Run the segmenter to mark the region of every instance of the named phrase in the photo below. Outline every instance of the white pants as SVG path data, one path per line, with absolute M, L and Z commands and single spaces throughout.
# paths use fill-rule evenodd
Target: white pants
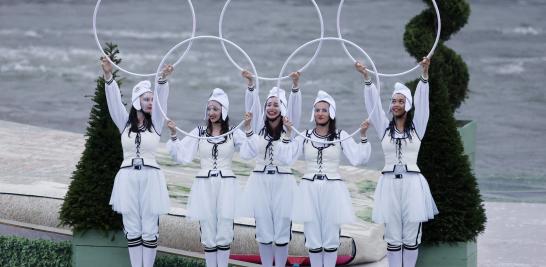
M 310 198 L 311 207 L 314 211 L 315 216 L 315 220 L 309 221 L 304 223 L 305 247 L 312 251 L 323 250 L 330 252 L 336 251 L 340 244 L 340 224 L 335 223 L 330 220 L 324 219 L 330 216 L 328 208 L 330 203 L 326 203 L 329 198 L 324 196 L 335 194 L 335 191 L 328 190 L 333 188 L 334 183 L 343 183 L 339 181 L 331 181 L 323 180 L 321 181 L 314 181 L 309 184 L 310 186 L 308 194 Z
M 286 245 L 291 239 L 291 221 L 288 219 L 284 219 L 273 216 L 269 218 L 256 218 L 256 239 L 259 243 L 266 244 L 270 244 L 274 243 L 277 245 Z
M 422 230 L 422 223 L 418 222 L 410 221 L 409 208 L 411 199 L 407 199 L 404 195 L 408 193 L 404 189 L 404 183 L 403 179 L 394 179 L 393 189 L 395 193 L 391 199 L 391 208 L 383 213 L 388 217 L 388 221 L 385 225 L 385 231 L 384 240 L 388 243 L 390 248 L 398 248 L 402 246 L 409 248 L 417 248 L 421 242 Z
M 234 225 L 233 220 L 229 219 L 213 219 L 200 221 L 201 241 L 202 245 L 205 247 L 205 251 L 210 251 L 215 248 L 224 249 L 229 249 L 230 245 L 233 241 L 234 237 Z
M 159 228 L 159 215 L 153 213 L 149 206 L 149 201 L 146 194 L 141 193 L 146 190 L 146 186 L 149 178 L 143 175 L 135 175 L 131 177 L 130 182 L 126 182 L 124 190 L 132 192 L 138 192 L 135 194 L 126 194 L 125 205 L 127 208 L 126 212 L 122 214 L 124 229 L 124 231 L 128 240 L 133 240 L 141 237 L 145 241 L 157 241 Z

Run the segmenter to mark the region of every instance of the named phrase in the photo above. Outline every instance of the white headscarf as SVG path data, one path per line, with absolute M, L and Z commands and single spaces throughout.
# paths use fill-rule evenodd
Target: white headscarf
M 398 82 L 395 84 L 395 88 L 391 97 L 391 99 L 394 98 L 395 94 L 400 94 L 404 95 L 406 99 L 405 104 L 405 111 L 407 112 L 412 109 L 412 104 L 413 100 L 412 95 L 410 89 L 403 84 Z M 392 112 L 392 100 L 389 106 L 389 111 Z
M 138 83 L 133 87 L 131 100 L 132 98 L 132 106 L 137 110 L 141 110 L 140 97 L 140 96 L 148 92 L 152 92 L 151 89 L 151 83 L 147 80 L 143 80 Z
M 335 119 L 336 113 L 335 115 L 336 107 L 335 100 L 327 93 L 325 91 L 319 90 L 317 94 L 317 96 L 313 104 L 313 109 L 312 109 L 310 122 L 314 122 L 314 106 L 319 102 L 323 101 L 328 103 L 329 105 L 329 115 L 331 119 Z
M 265 106 L 266 106 L 267 106 L 267 102 L 269 98 L 274 97 L 278 97 L 280 103 L 279 104 L 280 109 L 281 113 L 282 116 L 286 116 L 287 112 L 287 103 L 285 90 L 282 89 L 277 87 L 273 87 L 269 92 L 269 93 L 266 100 L 266 105 L 264 106 L 264 110 L 265 110 Z
M 209 101 L 215 101 L 221 104 L 222 112 L 222 120 L 226 120 L 228 114 L 229 106 L 229 100 L 227 95 L 223 90 L 219 88 L 215 88 L 212 93 L 208 100 Z M 207 104 L 205 108 L 205 115 L 204 119 L 206 120 L 208 116 L 207 115 L 207 111 L 208 101 Z

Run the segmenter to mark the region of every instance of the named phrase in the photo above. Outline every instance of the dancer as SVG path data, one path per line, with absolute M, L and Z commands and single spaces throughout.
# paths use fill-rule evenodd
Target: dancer
M 181 163 L 190 163 L 197 156 L 200 160 L 201 168 L 193 182 L 188 202 L 187 215 L 190 219 L 199 220 L 201 233 L 201 242 L 204 248 L 207 267 L 227 267 L 230 253 L 230 247 L 234 237 L 234 219 L 237 214 L 237 209 L 242 208 L 240 198 L 242 191 L 235 175 L 232 170 L 232 158 L 236 148 L 243 150 L 252 150 L 256 148 L 244 148 L 253 144 L 248 139 L 252 134 L 251 125 L 252 113 L 245 113 L 244 127 L 247 133 L 237 129 L 228 135 L 211 139 L 199 139 L 189 136 L 179 140 L 176 134 L 176 124 L 172 121 L 167 122 L 171 133 L 171 138 L 167 143 L 167 148 L 174 160 Z M 221 89 L 215 88 L 207 102 L 205 118 L 207 126 L 199 126 L 191 131 L 190 135 L 205 137 L 219 136 L 230 131 L 228 112 L 229 108 L 229 100 L 227 94 Z
M 335 266 L 337 259 L 337 251 L 340 244 L 340 229 L 341 225 L 355 222 L 355 216 L 349 192 L 345 183 L 339 173 L 339 166 L 342 153 L 353 166 L 366 163 L 370 157 L 371 151 L 370 145 L 367 140 L 366 133 L 370 123 L 366 120 L 360 125 L 360 143 L 356 142 L 350 138 L 338 143 L 323 144 L 319 141 L 338 141 L 349 136 L 347 132 L 336 128 L 336 103 L 330 95 L 323 91 L 319 91 L 313 105 L 311 121 L 315 121 L 315 128 L 311 130 L 306 130 L 305 135 L 313 141 L 309 141 L 298 135 L 294 140 L 284 139 L 280 145 L 289 147 L 292 152 L 288 154 L 291 162 L 295 160 L 302 154 L 305 161 L 305 172 L 299 186 L 300 195 L 299 205 L 295 212 L 294 220 L 304 222 L 305 245 L 308 250 L 312 267 L 330 267 Z M 287 127 L 287 139 L 291 134 L 291 128 L 292 124 L 286 117 L 285 123 Z
M 415 97 L 413 98 L 409 89 L 401 83 L 396 83 L 391 99 L 389 110 L 393 117 L 389 120 L 382 107 L 378 91 L 369 78 L 368 72 L 365 66 L 357 62 L 354 67 L 365 77 L 365 102 L 371 120 L 380 138 L 385 157 L 385 165 L 375 191 L 372 218 L 374 222 L 385 224 L 385 233 L 384 238 L 388 245 L 388 259 L 390 267 L 414 267 L 418 256 L 418 248 L 421 241 L 422 231 L 422 223 L 434 218 L 438 211 L 433 199 L 427 182 L 417 165 L 417 160 L 422 138 L 424 137 L 429 116 L 429 96 L 428 73 L 430 62 L 429 58 L 424 58 L 420 63 L 422 67 L 422 75 L 415 92 Z M 413 102 L 415 107 L 413 112 Z
M 173 65 L 166 65 L 162 70 L 157 87 L 160 103 L 153 95 L 150 82 L 146 80 L 140 82 L 132 89 L 131 106 L 129 114 L 122 101 L 119 87 L 112 74 L 112 63 L 104 57 L 100 58 L 106 84 L 105 89 L 108 107 L 111 118 L 120 131 L 123 150 L 123 161 L 115 179 L 110 202 L 114 211 L 122 214 L 124 229 L 128 242 L 128 248 L 132 267 L 152 267 L 155 260 L 159 233 L 159 215 L 169 212 L 169 197 L 163 172 L 160 169 L 155 156 L 164 122 L 163 116 L 159 109 L 158 104 L 162 105 L 162 110 L 167 111 L 167 99 L 169 92 L 169 86 L 166 79 L 173 71 Z
M 297 185 L 289 164 L 285 159 L 290 157 L 290 150 L 279 148 L 280 139 L 286 139 L 287 134 L 283 128 L 283 118 L 287 117 L 292 121 L 299 120 L 301 109 L 301 94 L 298 87 L 300 72 L 294 72 L 290 74 L 293 83 L 291 93 L 287 102 L 285 90 L 274 86 L 269 92 L 263 110 L 259 102 L 259 95 L 253 94 L 254 86 L 252 75 L 249 71 L 243 71 L 242 75 L 247 79 L 249 87 L 246 96 L 247 102 L 254 101 L 258 108 L 255 112 L 258 132 L 250 137 L 254 145 L 242 148 L 240 153 L 252 156 L 257 162 L 248 180 L 245 190 L 245 194 L 251 206 L 251 212 L 250 217 L 255 218 L 256 224 L 256 239 L 259 244 L 259 250 L 262 266 L 272 267 L 274 262 L 277 267 L 286 265 L 288 254 L 288 244 L 291 239 L 291 219 L 293 203 L 296 193 Z

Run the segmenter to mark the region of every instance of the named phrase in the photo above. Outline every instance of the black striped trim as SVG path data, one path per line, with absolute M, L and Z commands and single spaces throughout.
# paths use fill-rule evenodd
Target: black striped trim
M 281 244 L 275 243 L 275 246 L 279 247 L 283 247 L 288 245 L 289 243 L 288 242 L 286 243 Z
M 325 253 L 326 252 L 331 252 L 329 253 L 334 252 L 335 252 L 339 249 L 337 248 L 324 248 Z
M 147 241 L 149 240 L 143 240 L 143 246 L 149 248 L 157 248 L 158 244 L 158 240 L 156 236 L 155 240 Z
M 255 133 L 252 131 L 248 132 L 246 132 L 246 136 L 249 137 L 250 137 Z
M 417 250 L 419 248 L 419 244 L 412 246 L 406 245 L 404 244 L 403 246 L 404 250 Z
M 323 250 L 322 246 L 321 248 L 311 249 L 309 249 L 309 253 L 321 253 Z
M 284 139 L 283 137 L 282 142 L 286 144 L 290 143 L 290 139 Z
M 255 87 L 255 85 L 251 86 L 250 88 L 250 86 L 246 88 L 251 92 L 254 91 Z
M 293 87 L 291 91 L 294 93 L 300 92 L 299 91 L 300 88 L 298 87 L 293 88 L 295 87 Z
M 113 75 L 112 78 L 110 80 L 106 81 L 106 84 L 109 85 L 114 81 Z
M 222 245 L 217 245 L 217 247 L 215 247 L 219 250 L 224 251 L 230 250 L 230 245 L 220 246 Z
M 215 247 L 210 248 L 208 247 L 204 247 L 204 251 L 207 252 L 216 252 L 217 250 L 217 248 Z
M 368 140 L 366 137 L 365 139 L 361 139 L 361 143 L 365 144 L 369 141 Z
M 371 86 L 372 85 L 372 81 L 370 80 L 365 80 L 364 82 L 366 86 Z
M 387 250 L 390 251 L 400 251 L 402 249 L 402 245 L 395 245 L 388 243 L 387 244 Z
M 167 83 L 167 80 L 158 80 L 158 84 L 162 85 Z
M 418 242 L 420 234 L 422 234 L 421 230 L 422 228 L 422 223 L 419 223 L 418 233 L 417 233 L 415 242 L 415 246 L 419 247 L 417 246 L 419 246 L 419 242 Z
M 424 83 L 428 83 L 428 80 L 426 79 L 422 76 L 420 77 L 420 81 Z
M 265 243 L 263 242 L 259 242 L 260 244 L 265 245 L 272 245 L 273 243 L 273 241 Z
M 143 241 L 141 237 L 137 237 L 139 238 L 131 239 L 127 239 L 128 243 L 128 247 L 137 247 L 143 244 Z

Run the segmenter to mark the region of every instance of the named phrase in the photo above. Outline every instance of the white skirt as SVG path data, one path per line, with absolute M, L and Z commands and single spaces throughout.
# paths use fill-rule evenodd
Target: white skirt
M 242 191 L 239 181 L 235 178 L 223 178 L 219 177 L 201 178 L 195 178 L 190 193 L 187 206 L 187 215 L 189 219 L 194 220 L 225 219 L 233 219 L 237 217 L 241 217 L 243 200 Z
M 246 184 L 244 195 L 244 201 L 248 209 L 244 211 L 243 216 L 251 218 L 266 218 L 270 216 L 269 211 L 272 207 L 274 216 L 278 216 L 281 218 L 291 218 L 292 214 L 294 198 L 296 199 L 298 190 L 295 178 L 290 174 L 274 174 L 274 175 L 257 172 L 252 172 Z
M 299 197 L 294 200 L 295 205 L 292 217 L 294 221 L 302 223 L 307 222 L 320 222 L 323 224 L 338 224 L 336 225 L 355 223 L 356 219 L 349 191 L 345 183 L 341 180 L 319 180 L 311 181 L 302 179 L 299 185 Z
M 159 169 L 144 166 L 141 170 L 137 170 L 130 168 L 121 168 L 116 175 L 109 204 L 111 205 L 113 210 L 121 214 L 125 214 L 139 206 L 138 201 L 142 203 L 140 209 L 152 214 L 159 215 L 168 213 L 170 209 L 170 201 L 165 178 L 163 172 Z
M 372 215 L 372 220 L 376 223 L 389 223 L 390 220 L 400 220 L 393 214 L 393 210 L 397 207 L 405 207 L 406 211 L 402 211 L 402 214 L 407 214 L 409 222 L 424 222 L 434 218 L 434 215 L 439 213 L 431 193 L 428 183 L 421 173 L 405 172 L 402 179 L 395 179 L 393 173 L 386 173 L 381 176 L 377 185 L 374 195 L 374 205 Z

